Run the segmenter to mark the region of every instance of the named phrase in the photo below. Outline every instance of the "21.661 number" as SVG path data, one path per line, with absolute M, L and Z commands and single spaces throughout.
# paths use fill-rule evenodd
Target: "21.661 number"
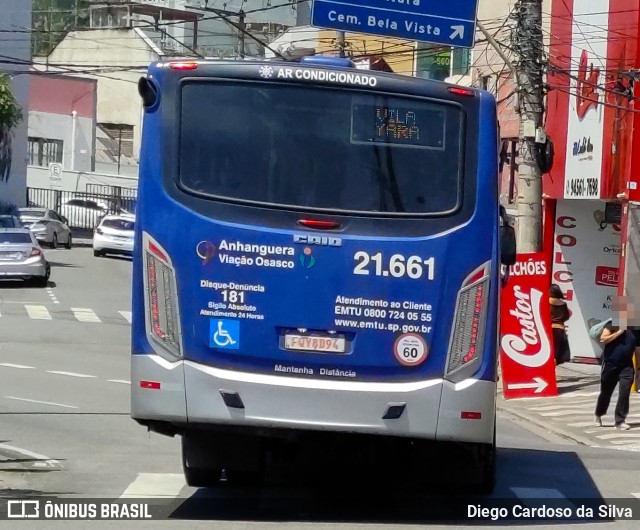
M 420 279 L 426 276 L 427 280 L 434 280 L 435 276 L 435 257 L 427 259 L 417 256 L 411 256 L 408 258 L 399 254 L 395 254 L 386 262 L 381 252 L 372 255 L 363 251 L 359 251 L 353 256 L 356 263 L 353 274 L 367 276 L 373 272 L 376 276 L 400 278 L 407 276 L 412 279 Z M 373 263 L 373 270 L 370 269 Z

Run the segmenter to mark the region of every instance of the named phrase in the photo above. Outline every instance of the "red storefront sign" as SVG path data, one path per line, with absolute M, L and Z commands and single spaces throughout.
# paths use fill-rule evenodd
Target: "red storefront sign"
M 600 286 L 618 287 L 619 281 L 619 269 L 614 267 L 598 266 L 596 268 L 595 281 L 595 285 Z
M 502 292 L 501 305 L 501 345 L 500 358 L 503 386 L 504 398 L 540 397 L 557 395 L 557 388 L 551 331 L 550 312 L 548 293 L 550 282 L 550 273 L 543 253 L 518 255 L 517 263 L 510 268 L 510 280 Z

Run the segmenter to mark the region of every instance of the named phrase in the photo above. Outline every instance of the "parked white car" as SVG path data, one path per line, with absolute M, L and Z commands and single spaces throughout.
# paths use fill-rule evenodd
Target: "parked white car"
M 101 220 L 99 226 L 94 230 L 93 245 L 94 256 L 98 257 L 110 254 L 130 255 L 133 253 L 134 241 L 134 237 L 135 217 L 130 215 L 107 215 Z
M 99 200 L 88 198 L 78 198 L 67 199 L 60 207 L 60 213 L 69 220 L 69 225 L 75 228 L 90 229 L 95 229 L 102 218 L 109 213 L 109 207 L 107 203 Z
M 46 244 L 52 248 L 57 248 L 59 244 L 64 244 L 67 249 L 71 249 L 72 245 L 72 234 L 67 222 L 66 218 L 59 216 L 55 211 L 45 208 L 28 207 L 19 209 L 19 216 L 23 227 L 29 229 L 36 238 L 40 244 Z

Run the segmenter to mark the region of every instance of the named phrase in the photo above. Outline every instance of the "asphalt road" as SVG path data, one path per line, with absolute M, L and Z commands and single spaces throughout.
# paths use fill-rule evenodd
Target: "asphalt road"
M 419 484 L 412 481 L 412 462 L 403 462 L 409 478 L 392 471 L 379 472 L 376 463 L 360 466 L 340 458 L 330 462 L 319 476 L 272 465 L 266 484 L 258 489 L 236 489 L 223 485 L 211 490 L 196 490 L 183 484 L 178 440 L 149 434 L 129 418 L 129 335 L 131 262 L 125 259 L 94 258 L 90 248 L 46 251 L 53 266 L 51 286 L 47 289 L 0 284 L 0 497 L 62 496 L 79 498 L 160 497 L 174 501 L 165 513 L 173 519 L 146 523 L 161 528 L 268 528 L 273 527 L 394 528 L 422 526 L 435 504 L 465 500 L 464 492 L 456 487 L 459 470 L 445 468 L 432 473 L 427 468 Z M 640 494 L 640 453 L 578 445 L 503 412 L 498 421 L 498 485 L 492 499 L 506 498 L 518 503 L 531 498 L 579 499 L 583 498 L 628 499 Z M 50 528 L 74 525 L 83 529 L 97 524 L 122 528 L 136 528 L 145 523 L 115 521 L 98 523 L 54 521 L 31 521 L 29 527 Z M 576 526 L 630 528 L 638 522 L 620 521 Z M 14 520 L 0 525 L 15 528 Z

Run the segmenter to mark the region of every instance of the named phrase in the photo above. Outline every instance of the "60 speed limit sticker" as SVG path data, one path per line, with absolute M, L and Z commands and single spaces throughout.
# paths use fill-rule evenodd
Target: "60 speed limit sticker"
M 420 335 L 413 333 L 407 333 L 399 336 L 394 343 L 394 354 L 397 360 L 404 366 L 417 366 L 423 363 L 426 359 L 428 355 L 428 347 L 426 341 Z

